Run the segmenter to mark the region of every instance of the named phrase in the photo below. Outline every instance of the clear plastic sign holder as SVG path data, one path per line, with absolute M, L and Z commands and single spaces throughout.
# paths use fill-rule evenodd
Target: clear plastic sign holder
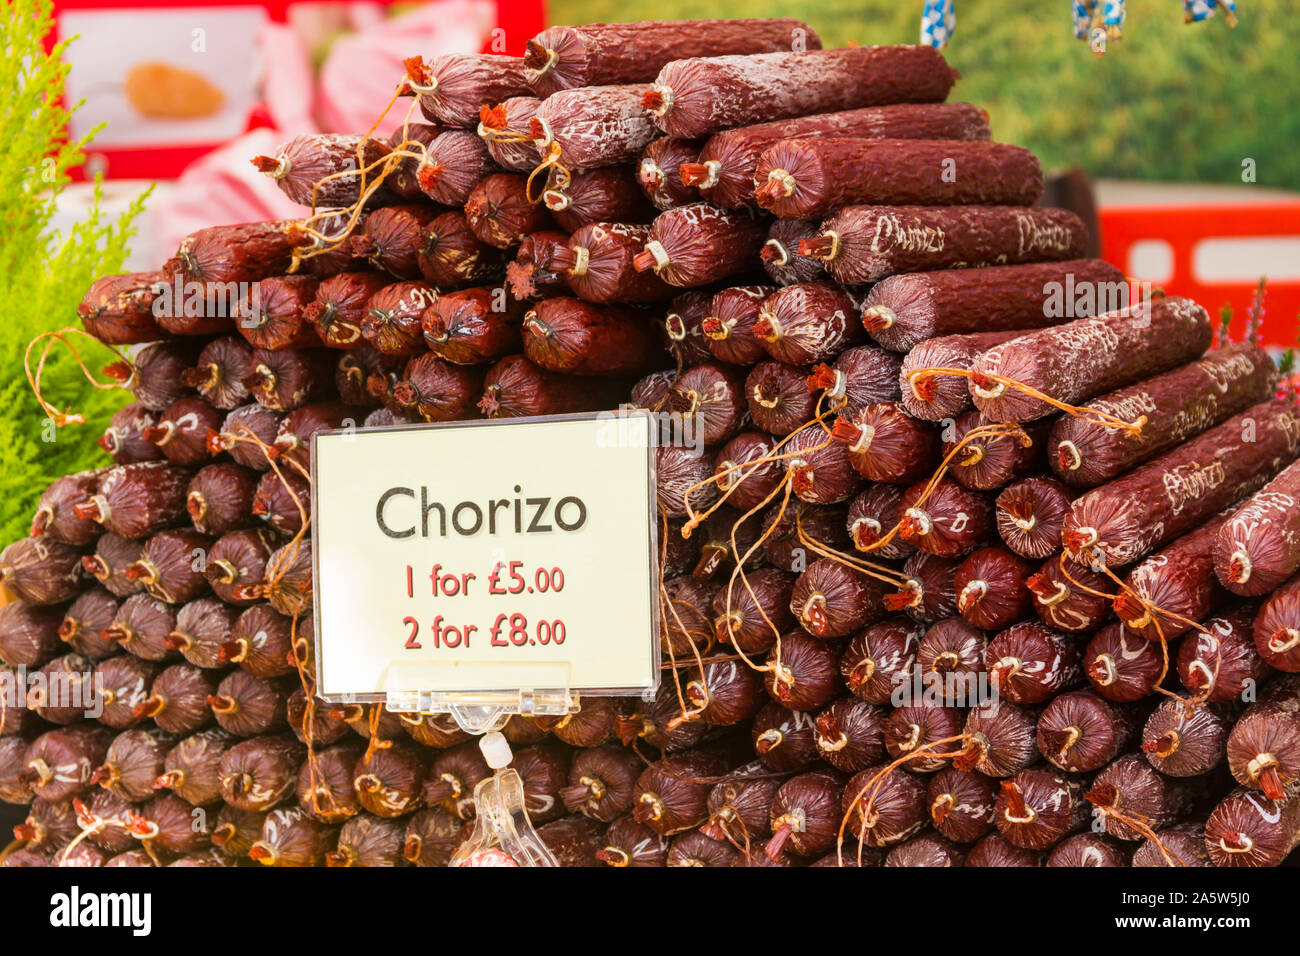
M 511 715 L 542 716 L 560 716 L 578 712 L 579 696 L 569 689 L 570 666 L 564 662 L 550 663 L 536 662 L 526 665 L 530 687 L 511 690 L 473 691 L 432 691 L 421 689 L 436 685 L 437 676 L 444 669 L 428 664 L 395 662 L 388 668 L 386 703 L 389 710 L 400 713 L 449 714 L 463 730 L 475 736 L 499 730 Z M 491 685 L 494 666 L 489 663 L 464 664 L 460 669 L 464 672 L 482 673 L 484 679 L 477 683 Z M 515 664 L 510 667 L 517 677 L 522 665 Z
M 534 663 L 527 666 L 528 674 L 537 684 L 533 687 L 507 691 L 432 691 L 419 689 L 430 686 L 435 675 L 428 665 L 395 663 L 388 671 L 386 707 L 396 713 L 449 714 L 464 731 L 480 738 L 480 749 L 493 774 L 478 783 L 474 792 L 476 817 L 473 831 L 451 860 L 451 866 L 557 866 L 556 860 L 533 826 L 525 807 L 522 780 L 510 766 L 513 756 L 510 745 L 500 731 L 511 716 L 561 716 L 579 711 L 579 696 L 568 688 L 569 666 L 565 663 Z M 491 683 L 492 664 L 469 665 L 477 672 L 484 671 L 484 683 Z
M 534 828 L 525 807 L 522 781 L 517 772 L 507 766 L 511 759 L 509 744 L 499 731 L 492 731 L 480 739 L 480 747 L 494 773 L 475 786 L 474 799 L 476 814 L 474 829 L 450 861 L 450 866 L 518 866 L 553 867 L 558 865 L 553 855 Z

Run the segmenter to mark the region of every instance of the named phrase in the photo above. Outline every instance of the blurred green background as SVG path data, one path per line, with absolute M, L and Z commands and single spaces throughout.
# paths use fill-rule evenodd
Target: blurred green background
M 1300 111 L 1295 104 L 1300 82 L 1300 5 L 1293 0 L 1240 0 L 1239 26 L 1229 29 L 1221 13 L 1210 21 L 1186 25 L 1179 0 L 1129 0 L 1124 36 L 1099 57 L 1073 35 L 1069 0 L 957 0 L 957 30 L 944 56 L 963 76 L 950 98 L 974 102 L 990 111 L 995 138 L 1034 149 L 1047 169 L 1081 166 L 1096 177 L 1240 183 L 1243 158 L 1256 159 L 1258 185 L 1300 190 Z M 549 0 L 549 22 L 566 23 L 700 17 L 790 16 L 805 20 L 821 34 L 825 46 L 918 42 L 923 0 L 824 0 L 816 4 L 786 0 L 718 0 L 706 6 L 683 0 Z

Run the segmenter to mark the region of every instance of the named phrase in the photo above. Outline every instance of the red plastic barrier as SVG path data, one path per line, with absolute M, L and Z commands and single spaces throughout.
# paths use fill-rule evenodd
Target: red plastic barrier
M 92 143 L 89 154 L 92 160 L 104 162 L 107 177 L 113 179 L 150 179 L 175 177 L 188 165 L 216 147 L 218 143 L 194 143 L 167 145 L 97 147 Z M 288 22 L 288 7 L 308 0 L 196 0 L 180 3 L 176 0 L 55 0 L 56 28 L 46 39 L 46 48 L 51 49 L 60 40 L 58 15 L 70 11 L 96 10 L 100 11 L 161 10 L 175 7 L 194 8 L 262 8 L 273 22 Z M 496 25 L 482 47 L 482 52 L 522 55 L 526 41 L 547 26 L 544 0 L 496 0 Z M 248 129 L 267 124 L 256 105 L 248 117 Z M 86 178 L 85 170 L 79 168 L 70 171 L 74 179 Z M 82 37 L 79 43 L 94 43 L 94 35 Z M 399 0 L 376 0 L 384 6 L 394 5 Z M 412 50 L 405 53 L 415 54 L 422 51 Z
M 1203 304 L 1214 316 L 1226 302 L 1234 308 L 1232 336 L 1239 339 L 1244 333 L 1246 318 L 1259 277 L 1215 280 L 1197 274 L 1195 262 L 1198 245 L 1217 240 L 1243 239 L 1300 243 L 1300 200 L 1283 200 L 1237 204 L 1135 205 L 1101 207 L 1102 256 L 1138 279 L 1148 279 L 1171 295 L 1187 296 Z M 1280 348 L 1296 345 L 1300 307 L 1300 255 L 1289 263 L 1288 275 L 1268 274 L 1265 315 L 1260 334 L 1261 344 Z M 1147 240 L 1165 243 L 1172 264 L 1168 276 L 1136 275 L 1130 258 L 1136 244 Z

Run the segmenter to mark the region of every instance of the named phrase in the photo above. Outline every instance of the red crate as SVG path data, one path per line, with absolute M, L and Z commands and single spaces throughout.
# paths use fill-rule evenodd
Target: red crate
M 1127 272 L 1130 268 L 1130 256 L 1135 244 L 1149 239 L 1166 243 L 1171 251 L 1172 267 L 1169 278 L 1137 275 L 1137 279 L 1152 279 L 1168 293 L 1189 297 L 1201 303 L 1217 318 L 1218 309 L 1227 302 L 1234 310 L 1234 332 L 1240 337 L 1258 278 L 1219 282 L 1209 281 L 1195 273 L 1194 260 L 1198 244 L 1215 239 L 1284 239 L 1300 242 L 1300 200 L 1281 199 L 1246 203 L 1104 206 L 1100 211 L 1102 256 Z M 1281 347 L 1296 345 L 1298 315 L 1300 311 L 1300 258 L 1287 276 L 1268 276 L 1264 323 L 1261 328 L 1260 344 Z

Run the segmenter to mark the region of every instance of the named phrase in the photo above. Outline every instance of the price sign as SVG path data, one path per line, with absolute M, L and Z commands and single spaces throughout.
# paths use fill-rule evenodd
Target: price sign
M 658 677 L 654 431 L 648 413 L 599 414 L 316 433 L 313 439 L 313 553 L 319 695 L 327 700 L 380 698 L 393 689 L 392 674 L 418 674 L 421 685 L 403 691 L 458 692 L 527 690 L 553 679 L 572 691 L 633 693 L 655 687 Z

